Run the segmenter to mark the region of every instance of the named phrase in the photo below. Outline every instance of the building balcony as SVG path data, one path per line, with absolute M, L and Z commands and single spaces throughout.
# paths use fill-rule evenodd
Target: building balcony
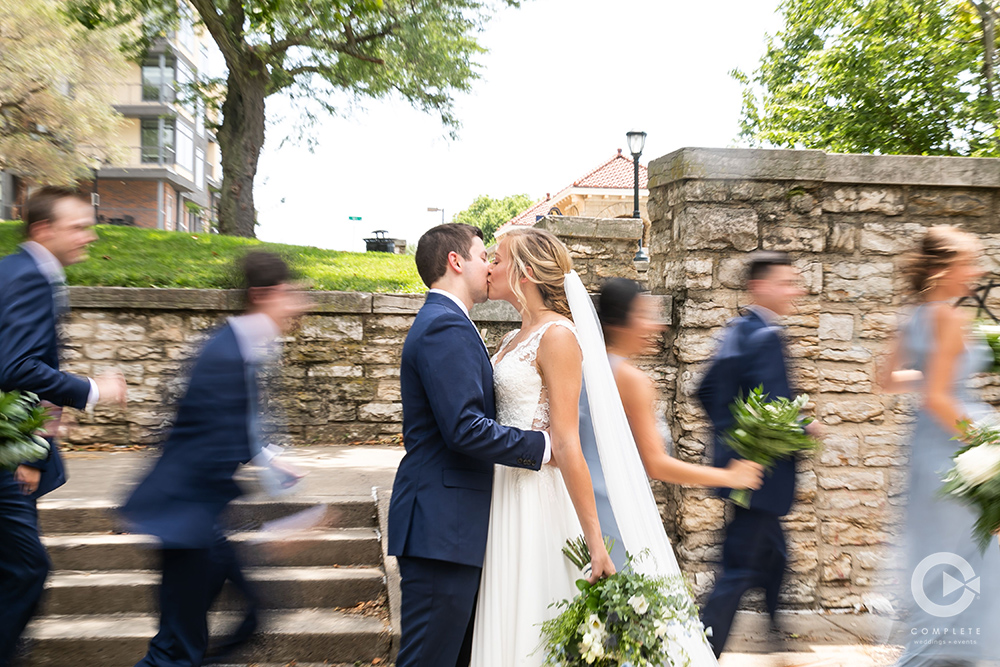
M 189 166 L 178 164 L 175 149 L 170 146 L 148 146 L 132 146 L 124 149 L 124 159 L 100 168 L 98 172 L 99 178 L 147 180 L 166 180 L 183 192 L 201 192 L 205 190 L 205 184 L 195 182 L 195 175 Z
M 175 105 L 177 93 L 173 84 L 130 83 L 117 86 L 115 92 L 115 109 L 127 117 L 146 116 L 158 116 L 176 113 L 177 109 Z

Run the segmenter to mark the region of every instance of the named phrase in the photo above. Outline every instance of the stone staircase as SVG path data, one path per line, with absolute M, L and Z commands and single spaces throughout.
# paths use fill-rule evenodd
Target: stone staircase
M 244 501 L 233 504 L 230 524 L 241 529 L 230 538 L 241 554 L 250 580 L 256 583 L 263 610 L 259 637 L 229 661 L 239 665 L 387 664 L 394 639 L 388 617 L 386 578 L 373 497 L 324 498 L 330 509 L 331 525 L 296 534 L 278 543 L 262 541 L 261 524 L 315 506 L 307 501 Z M 147 644 L 156 631 L 158 582 L 156 540 L 147 536 L 121 533 L 111 505 L 100 502 L 85 503 L 45 499 L 39 506 L 43 536 L 53 564 L 41 613 L 26 630 L 28 652 L 24 664 L 30 667 L 131 667 L 144 655 Z M 213 636 L 233 628 L 242 619 L 243 600 L 227 586 L 209 617 Z

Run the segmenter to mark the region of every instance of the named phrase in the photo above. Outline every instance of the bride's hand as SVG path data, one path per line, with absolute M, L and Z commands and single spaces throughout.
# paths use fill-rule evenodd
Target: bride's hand
M 603 546 L 599 549 L 597 554 L 592 555 L 590 576 L 587 579 L 589 583 L 594 584 L 600 579 L 608 577 L 616 573 L 614 564 L 611 558 Z
M 745 460 L 739 459 L 732 459 L 726 469 L 730 479 L 729 487 L 733 489 L 747 489 L 756 490 L 760 488 L 763 482 L 763 467 L 759 464 Z

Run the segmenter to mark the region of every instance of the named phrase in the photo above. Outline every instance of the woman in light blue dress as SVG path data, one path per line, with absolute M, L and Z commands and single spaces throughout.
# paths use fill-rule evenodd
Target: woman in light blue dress
M 968 386 L 971 375 L 989 369 L 993 357 L 985 341 L 970 334 L 970 314 L 954 306 L 958 299 L 969 294 L 982 273 L 978 266 L 980 246 L 976 238 L 953 227 L 930 227 L 917 249 L 907 259 L 904 270 L 919 303 L 901 330 L 881 385 L 890 392 L 916 391 L 921 398 L 910 440 L 909 492 L 904 526 L 905 570 L 900 578 L 902 598 L 906 603 L 903 626 L 906 648 L 896 667 L 970 667 L 979 661 L 997 659 L 1000 634 L 1000 546 L 994 541 L 983 555 L 971 534 L 976 515 L 969 507 L 941 496 L 942 474 L 953 466 L 952 456 L 962 444 L 965 422 L 973 423 L 993 414 L 991 408 L 974 398 Z
M 649 377 L 631 363 L 631 358 L 648 354 L 658 341 L 663 329 L 656 312 L 657 303 L 642 291 L 641 285 L 632 280 L 617 278 L 605 283 L 601 291 L 598 309 L 612 370 L 633 437 L 647 475 L 662 482 L 695 486 L 758 489 L 762 482 L 762 468 L 757 464 L 735 459 L 726 469 L 684 462 L 672 457 L 669 452 L 671 441 L 670 432 L 663 417 L 656 414 L 656 389 Z M 590 470 L 602 532 L 616 540 L 611 554 L 617 569 L 623 566 L 626 556 L 609 501 L 591 424 L 586 395 L 585 390 L 581 394 L 580 417 L 580 435 L 582 448 Z

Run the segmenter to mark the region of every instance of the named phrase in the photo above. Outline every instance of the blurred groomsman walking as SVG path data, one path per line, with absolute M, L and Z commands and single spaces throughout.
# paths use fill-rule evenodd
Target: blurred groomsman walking
M 740 396 L 746 396 L 759 385 L 772 399 L 780 397 L 794 398 L 786 364 L 787 353 L 778 318 L 793 312 L 795 299 L 802 295 L 798 273 L 785 253 L 758 252 L 750 255 L 746 284 L 752 300 L 745 314 L 731 322 L 698 391 L 698 396 L 712 423 L 714 435 L 714 466 L 725 467 L 737 454 L 726 444 L 723 436 L 734 421 L 729 407 Z M 722 653 L 742 596 L 751 588 L 764 588 L 766 605 L 773 624 L 787 558 L 785 537 L 779 519 L 789 512 L 795 493 L 795 460 L 779 460 L 759 490 L 753 491 L 749 508 L 735 506 L 733 518 L 727 526 L 723 550 L 723 570 L 701 614 L 704 625 L 712 628 L 711 643 L 717 657 Z M 814 435 L 818 427 L 815 423 L 806 428 Z M 722 489 L 722 497 L 728 497 L 730 489 Z
M 244 258 L 242 267 L 246 289 L 246 314 L 232 318 L 205 344 L 194 365 L 187 390 L 178 407 L 177 417 L 158 461 L 121 509 L 134 531 L 155 535 L 161 542 L 160 628 L 137 667 L 195 667 L 204 663 L 209 639 L 206 615 L 227 578 L 242 581 L 236 554 L 220 528 L 221 514 L 242 492 L 233 477 L 239 465 L 251 462 L 270 466 L 291 485 L 300 475 L 273 459 L 273 453 L 263 445 L 258 425 L 258 367 L 277 353 L 277 338 L 287 332 L 305 308 L 305 299 L 289 282 L 289 269 L 281 258 L 268 252 L 251 252 Z M 241 628 L 227 643 L 227 650 L 249 638 L 256 627 L 256 609 L 251 608 Z
M 47 434 L 51 449 L 47 459 L 21 465 L 13 472 L 0 470 L 0 667 L 10 664 L 18 638 L 37 607 L 51 563 L 39 538 L 35 499 L 65 484 L 66 474 L 54 437 L 58 430 L 60 408 L 68 406 L 83 410 L 100 403 L 125 405 L 126 385 L 121 372 L 110 372 L 93 380 L 59 371 L 58 321 L 69 311 L 64 267 L 87 259 L 86 247 L 95 240 L 93 208 L 76 191 L 46 186 L 30 196 L 23 208 L 26 240 L 19 251 L 0 260 L 0 390 L 32 392 L 51 405 L 55 417 Z

